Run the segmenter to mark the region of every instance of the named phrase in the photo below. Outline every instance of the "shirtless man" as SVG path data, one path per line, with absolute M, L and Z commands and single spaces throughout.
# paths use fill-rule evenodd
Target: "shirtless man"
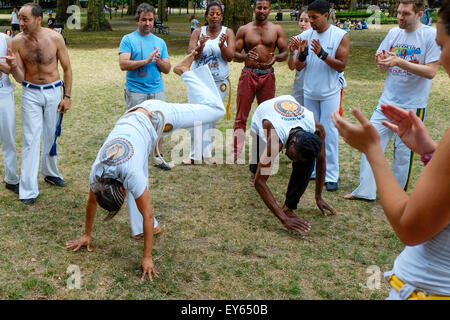
M 60 118 L 71 106 L 70 98 L 72 83 L 72 72 L 68 52 L 62 36 L 58 33 L 47 28 L 42 28 L 41 24 L 43 15 L 41 7 L 35 3 L 27 3 L 19 11 L 20 26 L 23 32 L 13 38 L 13 50 L 8 50 L 8 56 L 4 57 L 11 68 L 11 73 L 18 83 L 22 83 L 21 113 L 23 132 L 23 142 L 19 198 L 24 204 L 33 204 L 39 193 L 37 180 L 39 163 L 40 139 L 42 133 L 42 162 L 40 171 L 44 176 L 47 183 L 64 188 L 65 183 L 57 168 L 57 157 L 48 155 L 55 140 L 55 132 Z M 64 84 L 60 79 L 58 68 L 58 60 L 64 72 Z M 64 87 L 64 98 L 62 92 L 62 87 Z
M 245 66 L 242 71 L 238 86 L 237 95 L 237 108 L 234 126 L 234 139 L 232 148 L 234 160 L 238 157 L 242 150 L 245 139 L 246 122 L 255 96 L 256 96 L 258 104 L 275 96 L 275 76 L 272 66 L 276 61 L 280 62 L 286 60 L 288 55 L 288 50 L 285 33 L 280 26 L 267 21 L 271 9 L 269 0 L 257 0 L 254 5 L 255 21 L 249 23 L 239 28 L 236 35 L 236 51 L 234 55 L 234 61 L 239 62 L 244 62 Z M 280 54 L 275 55 L 274 52 L 277 47 Z M 244 49 L 245 53 L 240 53 Z

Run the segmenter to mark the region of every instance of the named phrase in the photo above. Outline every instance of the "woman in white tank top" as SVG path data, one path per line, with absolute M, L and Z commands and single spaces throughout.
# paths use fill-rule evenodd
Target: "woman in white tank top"
M 226 98 L 229 88 L 229 83 L 228 79 L 229 73 L 229 68 L 228 63 L 234 58 L 235 44 L 235 36 L 233 30 L 222 25 L 223 19 L 223 13 L 220 4 L 213 2 L 206 7 L 205 15 L 206 25 L 194 30 L 191 36 L 189 44 L 188 53 L 196 50 L 198 53 L 192 67 L 194 69 L 206 64 L 209 66 L 217 88 L 222 98 Z M 202 123 L 201 128 L 194 129 L 190 129 L 191 139 L 190 157 L 182 162 L 187 165 L 202 162 L 202 157 L 206 164 L 215 164 L 216 162 L 212 155 L 212 145 L 216 123 Z

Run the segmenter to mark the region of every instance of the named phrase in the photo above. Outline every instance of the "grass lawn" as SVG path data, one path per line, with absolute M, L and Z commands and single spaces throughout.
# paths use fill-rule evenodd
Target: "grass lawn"
M 248 165 L 186 166 L 179 165 L 169 172 L 150 167 L 150 193 L 155 214 L 164 231 L 155 238 L 153 255 L 160 277 L 152 283 L 141 283 L 137 273 L 143 250 L 143 241 L 131 240 L 128 215 L 125 206 L 111 222 L 103 222 L 104 210 L 99 209 L 93 232 L 93 252 L 88 253 L 85 249 L 77 253 L 64 250 L 65 243 L 82 235 L 84 230 L 84 212 L 89 188 L 88 179 L 91 166 L 102 143 L 125 108 L 123 93 L 125 74 L 119 68 L 117 51 L 121 37 L 135 29 L 132 17 L 112 19 L 114 31 L 105 33 L 85 33 L 74 30 L 65 30 L 73 71 L 72 109 L 64 117 L 62 136 L 58 140 L 59 167 L 68 185 L 63 189 L 51 187 L 39 177 L 40 194 L 35 205 L 27 206 L 18 201 L 17 196 L 4 188 L 0 187 L 0 299 L 385 299 L 389 288 L 382 280 L 378 289 L 365 288 L 369 276 L 368 267 L 374 265 L 382 272 L 390 270 L 394 260 L 404 247 L 392 231 L 379 203 L 346 201 L 341 198 L 358 184 L 360 154 L 340 140 L 340 188 L 336 193 L 323 192 L 323 198 L 339 212 L 335 217 L 322 217 L 314 201 L 314 181 L 309 187 L 299 205 L 298 213 L 312 222 L 312 230 L 308 234 L 298 235 L 286 230 L 265 205 L 249 182 Z M 385 76 L 377 71 L 373 57 L 378 44 L 393 25 L 376 30 L 350 32 L 352 46 L 345 76 L 348 83 L 344 96 L 345 117 L 350 118 L 351 107 L 359 107 L 369 117 L 383 90 Z M 442 67 L 433 81 L 426 121 L 433 138 L 439 140 L 449 125 L 449 79 Z M 189 37 L 188 15 L 171 16 L 169 23 L 171 34 L 163 37 L 167 44 L 173 67 L 186 53 Z M 268 180 L 269 185 L 279 203 L 283 203 L 290 172 L 285 154 L 280 157 L 280 171 Z M 173 73 L 163 76 L 167 100 L 173 102 L 185 102 L 185 86 L 180 78 Z M 285 63 L 276 63 L 277 95 L 290 94 L 294 76 Z M 67 270 L 70 265 L 78 265 L 81 275 L 81 288 L 70 290 L 66 284 L 69 277 Z M 243 64 L 231 62 L 232 104 L 232 119 L 234 119 L 236 86 Z M 17 141 L 19 164 L 22 145 L 22 132 L 19 109 L 21 86 L 16 85 Z M 183 139 L 188 139 L 187 131 L 181 136 L 165 138 L 164 150 L 167 155 Z M 296 22 L 284 21 L 282 25 L 288 37 L 297 33 Z M 232 128 L 233 122 L 222 118 L 216 126 L 223 133 Z M 422 163 L 416 157 L 413 184 L 423 169 Z M 387 156 L 392 161 L 392 146 L 388 146 Z M 4 168 L 0 165 L 0 176 L 4 178 Z

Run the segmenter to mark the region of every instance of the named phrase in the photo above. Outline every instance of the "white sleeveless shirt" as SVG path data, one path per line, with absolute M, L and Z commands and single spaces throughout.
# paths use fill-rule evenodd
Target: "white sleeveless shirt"
M 421 244 L 414 246 L 407 246 L 396 259 L 394 263 L 393 272 L 395 275 L 410 286 L 423 290 L 431 294 L 436 294 L 450 296 L 450 225 L 449 225 L 437 235 L 431 239 Z
M 13 91 L 14 91 L 14 86 L 11 82 L 8 74 L 1 72 L 0 81 L 0 92 L 3 93 L 9 93 Z M 7 54 L 7 44 L 6 39 L 7 35 L 2 33 L 0 33 L 0 56 L 6 56 Z M 5 62 L 5 59 L 0 59 L 0 62 Z
M 218 44 L 221 34 L 226 33 L 227 27 L 223 26 L 220 32 L 216 38 L 206 41 L 205 45 L 199 58 L 192 63 L 192 70 L 200 66 L 207 64 L 215 81 L 222 81 L 228 78 L 229 74 L 229 67 L 228 62 L 223 59 L 221 51 Z M 206 30 L 206 26 L 202 26 L 200 35 L 207 35 Z M 200 44 L 200 42 L 197 43 Z
M 312 100 L 325 100 L 336 94 L 341 90 L 342 86 L 339 81 L 340 73 L 326 64 L 323 60 L 320 59 L 312 49 L 311 42 L 314 39 L 318 39 L 324 51 L 326 51 L 330 57 L 335 58 L 336 52 L 342 40 L 346 33 L 347 32 L 332 25 L 330 25 L 326 31 L 320 34 L 312 28 L 303 32 L 299 37 L 303 40 L 308 40 L 308 55 L 306 61 L 303 86 L 304 90 L 304 96 Z
M 266 136 L 263 129 L 263 121 L 266 120 L 270 121 L 278 135 L 278 136 L 284 147 L 288 139 L 290 130 L 293 128 L 300 127 L 306 132 L 315 133 L 315 123 L 313 113 L 301 105 L 290 95 L 284 95 L 265 101 L 258 106 L 253 115 L 251 123 L 251 130 L 261 137 L 266 142 Z

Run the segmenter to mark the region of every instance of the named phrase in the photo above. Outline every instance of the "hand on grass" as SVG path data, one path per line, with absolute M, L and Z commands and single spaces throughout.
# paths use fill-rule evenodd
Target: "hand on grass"
M 91 237 L 87 235 L 83 235 L 82 237 L 78 239 L 73 241 L 69 241 L 66 245 L 66 249 L 70 249 L 74 248 L 73 251 L 75 252 L 79 250 L 82 247 L 86 246 L 88 251 L 89 252 L 93 251 L 93 250 L 91 246 Z
M 320 197 L 321 198 L 316 199 L 316 203 L 318 207 L 324 216 L 333 215 L 337 215 L 336 211 L 330 206 Z M 329 213 L 325 212 L 328 211 Z
M 158 273 L 154 264 L 151 257 L 149 258 L 145 258 L 145 256 L 142 260 L 140 267 L 140 272 L 142 272 L 141 281 L 144 281 L 146 277 L 147 274 L 149 279 L 152 283 L 153 279 L 153 275 L 156 278 L 158 278 Z

